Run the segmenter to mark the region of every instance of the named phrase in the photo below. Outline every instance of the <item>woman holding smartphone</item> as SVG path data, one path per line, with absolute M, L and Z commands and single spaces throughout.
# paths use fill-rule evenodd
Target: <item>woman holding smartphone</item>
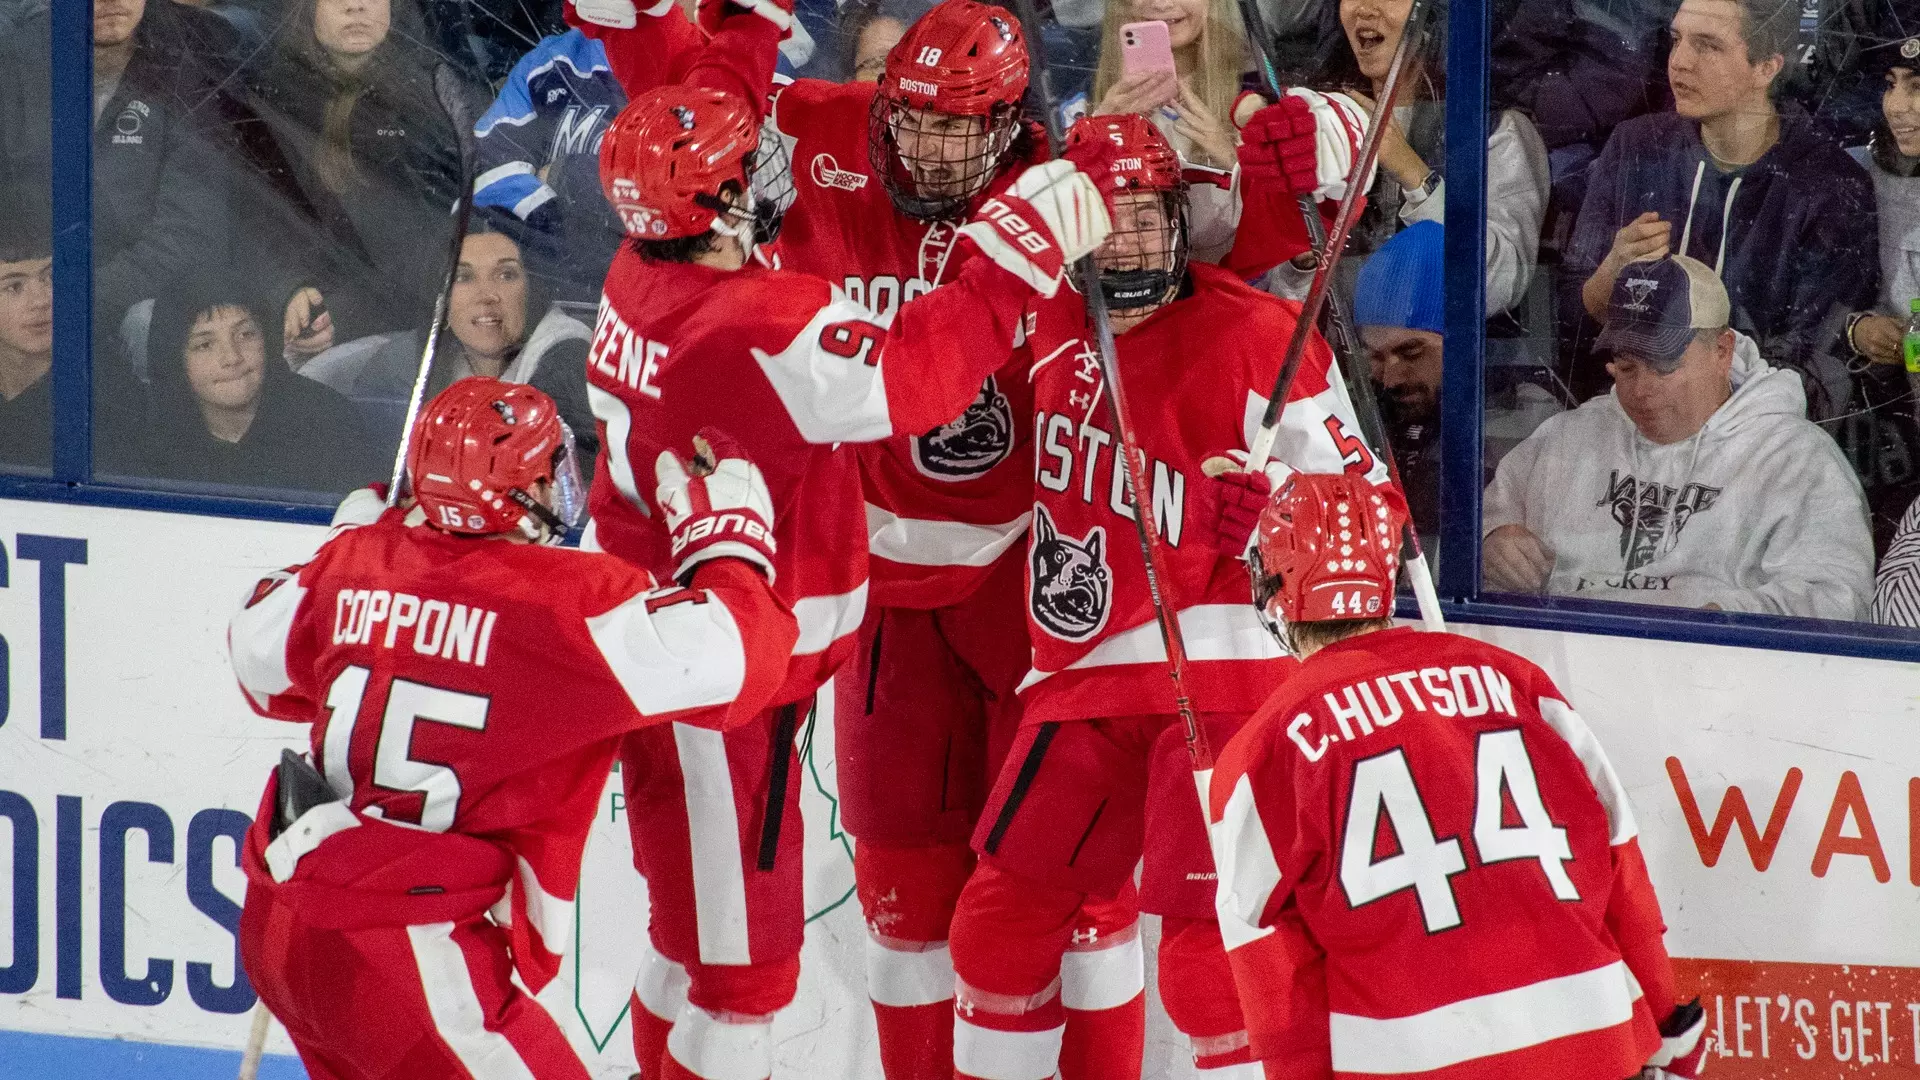
M 1093 85 L 1093 115 L 1135 113 L 1147 116 L 1176 149 L 1184 164 L 1219 174 L 1216 184 L 1194 184 L 1191 203 L 1192 259 L 1216 263 L 1231 248 L 1241 209 L 1235 166 L 1236 126 L 1265 102 L 1250 98 L 1235 105 L 1251 61 L 1235 0 L 1113 0 L 1105 6 L 1100 57 Z

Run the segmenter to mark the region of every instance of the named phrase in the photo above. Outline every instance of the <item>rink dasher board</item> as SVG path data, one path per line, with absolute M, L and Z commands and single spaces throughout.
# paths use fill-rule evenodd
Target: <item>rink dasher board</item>
M 231 834 L 256 807 L 262 778 L 282 747 L 305 745 L 298 729 L 255 717 L 244 703 L 225 662 L 225 620 L 261 573 L 305 559 L 325 532 L 315 527 L 0 499 L 0 642 L 0 1048 L 9 1030 L 94 1039 L 129 1039 L 232 1050 L 244 1043 L 251 992 L 235 980 L 231 914 L 245 894 Z M 1599 735 L 1629 791 L 1677 956 L 1711 958 L 1682 965 L 1727 1047 L 1715 1070 L 1733 1076 L 1895 1075 L 1914 1069 L 1920 1046 L 1920 876 L 1914 822 L 1920 814 L 1920 678 L 1911 664 L 1508 628 L 1461 628 L 1525 654 L 1548 671 Z M 864 994 L 864 933 L 851 892 L 850 848 L 835 815 L 830 716 L 826 712 L 802 773 L 810 919 L 801 996 L 777 1024 L 779 1076 L 879 1077 Z M 617 783 L 610 781 L 590 845 L 579 907 L 579 952 L 542 998 L 600 1074 L 623 1077 L 631 1061 L 624 1010 L 639 945 L 645 886 L 632 873 Z M 1149 1076 L 1188 1075 L 1179 1047 L 1157 1016 Z M 124 868 L 116 916 L 103 917 L 103 857 Z M 1754 842 L 1731 809 L 1744 801 Z M 291 1050 L 277 1030 L 270 1050 Z

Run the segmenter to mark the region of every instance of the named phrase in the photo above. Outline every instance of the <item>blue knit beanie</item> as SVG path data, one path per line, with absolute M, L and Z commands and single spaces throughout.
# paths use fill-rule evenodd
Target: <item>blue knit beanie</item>
M 1357 326 L 1384 326 L 1439 333 L 1444 333 L 1443 241 L 1444 229 L 1439 222 L 1425 221 L 1410 225 L 1393 236 L 1367 259 L 1358 274 L 1354 307 Z

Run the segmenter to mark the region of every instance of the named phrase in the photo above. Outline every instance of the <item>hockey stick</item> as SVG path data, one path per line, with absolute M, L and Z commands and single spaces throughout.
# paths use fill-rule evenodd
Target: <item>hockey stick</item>
M 432 321 L 427 334 L 396 449 L 387 496 L 387 506 L 396 505 L 400 498 L 414 426 L 424 403 L 434 361 L 442 334 L 447 324 L 452 289 L 457 278 L 461 252 L 469 224 L 473 202 L 473 174 L 468 152 L 464 146 L 461 151 L 460 176 L 462 186 L 454 211 L 454 227 L 444 277 L 435 301 Z
M 262 1000 L 258 1000 L 252 1012 L 250 1032 L 237 1075 L 237 1080 L 256 1080 L 272 1018 L 271 1012 Z
M 1145 566 L 1149 593 L 1167 657 L 1168 672 L 1200 792 L 1203 821 L 1207 815 L 1208 781 L 1215 761 L 1209 739 L 1199 723 L 1186 690 L 1186 652 L 1180 627 L 1164 588 L 1165 576 L 1143 452 L 1136 438 L 1118 372 L 1115 339 L 1093 256 L 1079 259 L 1075 268 L 1095 332 L 1101 370 L 1116 428 L 1117 456 L 1124 461 L 1134 495 L 1134 523 Z M 1056 157 L 1063 154 L 1065 141 L 1034 0 L 1015 0 L 1015 9 L 1026 33 L 1032 73 L 1030 84 L 1036 89 L 1050 146 Z
M 1379 101 L 1375 102 L 1360 157 L 1351 171 L 1331 238 L 1310 193 L 1295 197 L 1310 240 L 1318 255 L 1318 265 L 1285 359 L 1250 454 L 1249 470 L 1262 469 L 1270 458 L 1282 412 L 1321 306 L 1325 305 L 1330 329 L 1327 335 L 1362 428 L 1360 435 L 1376 458 L 1386 461 L 1391 481 L 1399 486 L 1401 478 L 1368 376 L 1356 366 L 1361 356 L 1358 335 L 1341 299 L 1331 293 L 1332 270 L 1341 257 L 1358 211 L 1360 189 L 1376 163 L 1384 128 L 1417 38 L 1424 32 L 1423 18 L 1430 0 L 1414 0 Z M 1425 629 L 1437 632 L 1446 628 L 1431 573 L 1412 520 L 1404 528 L 1403 565 L 1413 589 Z M 1277 102 L 1283 91 L 1258 0 L 1237 0 L 1244 27 L 1267 89 Z

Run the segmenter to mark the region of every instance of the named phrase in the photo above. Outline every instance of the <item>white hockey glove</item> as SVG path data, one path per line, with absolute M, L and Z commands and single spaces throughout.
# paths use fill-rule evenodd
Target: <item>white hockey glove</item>
M 656 502 L 661 508 L 670 536 L 675 579 L 685 586 L 699 562 L 729 556 L 751 562 L 762 570 L 770 583 L 774 577 L 773 558 L 777 548 L 773 527 L 773 503 L 761 471 L 731 439 L 709 427 L 694 438 L 695 458 L 684 463 L 674 451 L 662 451 L 656 462 Z
M 1693 1080 L 1704 1071 L 1709 1043 L 1705 1036 L 1706 1027 L 1704 1010 L 1696 1000 L 1677 1007 L 1661 1024 L 1662 1045 L 1655 1052 L 1642 1072 L 1643 1080 Z
M 638 12 L 632 0 L 574 0 L 575 10 L 582 20 L 595 25 L 618 29 L 630 29 L 636 26 Z
M 959 231 L 973 240 L 987 258 L 1024 281 L 1045 298 L 1055 296 L 1071 263 L 1097 249 L 1111 230 L 1110 216 L 1095 183 L 1069 160 L 1053 160 L 1030 167 L 1003 193 L 988 200 Z

